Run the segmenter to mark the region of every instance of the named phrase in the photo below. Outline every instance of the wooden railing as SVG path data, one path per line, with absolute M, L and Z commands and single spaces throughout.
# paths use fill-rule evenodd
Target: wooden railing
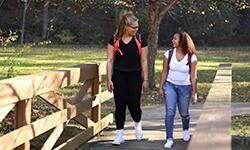
M 197 125 L 188 147 L 188 150 L 227 150 L 231 149 L 231 137 L 230 133 L 231 117 L 231 100 L 232 78 L 232 68 L 231 64 L 221 64 L 219 67 L 213 83 L 208 95 L 205 103 L 203 107 L 202 113 L 197 123 Z
M 18 77 L 0 81 L 0 119 L 1 123 L 3 120 L 10 111 L 14 109 L 14 130 L 0 137 L 0 150 L 15 149 L 30 149 L 30 140 L 52 129 L 53 130 L 41 149 L 74 149 L 98 133 L 106 127 L 113 121 L 113 114 L 109 114 L 101 120 L 101 103 L 112 98 L 114 95 L 106 91 L 101 92 L 101 76 L 105 74 L 106 71 L 105 66 L 105 62 L 98 64 L 85 64 L 63 70 L 52 71 L 45 74 L 37 74 Z M 33 97 L 38 96 L 60 110 L 41 119 L 31 122 L 31 102 Z M 87 129 L 84 131 L 69 139 L 57 147 L 54 146 L 64 129 L 66 123 L 71 119 L 75 120 Z M 63 100 L 59 95 L 55 93 L 55 90 L 80 83 L 83 83 L 79 91 L 72 100 Z M 91 111 L 91 116 L 89 119 L 83 112 Z M 91 95 L 89 98 L 85 98 L 88 92 L 87 92 L 91 87 Z

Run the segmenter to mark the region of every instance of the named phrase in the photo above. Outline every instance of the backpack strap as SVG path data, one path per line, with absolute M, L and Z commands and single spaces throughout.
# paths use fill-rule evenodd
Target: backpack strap
M 168 66 L 169 66 L 173 53 L 174 49 L 172 47 L 169 51 L 168 56 Z
M 114 54 L 115 54 L 117 50 L 118 50 L 121 55 L 122 57 L 123 55 L 123 54 L 121 50 L 119 49 L 120 39 L 119 37 L 118 40 L 114 34 L 114 41 L 113 39 L 114 47 Z
M 137 33 L 134 37 L 138 48 L 139 54 L 140 55 L 141 55 L 142 49 L 142 45 L 141 34 Z M 122 39 L 118 38 L 118 40 L 114 34 L 114 41 L 113 39 L 114 47 L 114 53 L 115 55 L 116 51 L 120 51 L 118 52 L 122 55 L 120 56 L 123 56 L 123 54 L 121 50 L 122 49 L 119 49 L 120 40 Z
M 140 56 L 142 52 L 142 45 L 141 34 L 137 33 L 136 34 L 134 37 L 138 48 L 139 54 Z
M 168 56 L 168 70 L 170 69 L 169 66 L 170 68 L 170 63 L 173 53 L 174 49 L 172 47 L 169 51 Z
M 191 73 L 191 60 L 192 54 L 190 53 L 188 53 L 188 59 L 187 57 L 188 60 L 189 70 Z

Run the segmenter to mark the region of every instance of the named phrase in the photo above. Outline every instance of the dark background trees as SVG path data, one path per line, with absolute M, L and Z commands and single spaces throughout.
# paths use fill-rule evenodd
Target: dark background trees
M 72 37 L 64 43 L 81 44 L 105 44 L 114 32 L 119 12 L 123 9 L 132 9 L 140 19 L 140 29 L 144 36 L 148 38 L 149 20 L 149 2 L 157 2 L 157 0 L 109 0 L 29 0 L 27 13 L 24 42 L 38 42 L 45 39 L 50 40 L 55 43 L 62 43 L 63 38 Z M 169 46 L 171 37 L 174 31 L 179 30 L 184 30 L 188 31 L 199 45 L 213 46 L 242 45 L 248 45 L 250 38 L 249 30 L 250 16 L 249 1 L 243 0 L 220 1 L 218 0 L 193 0 L 185 1 L 179 0 L 179 2 L 168 11 L 160 24 L 159 41 L 159 46 Z M 6 33 L 10 31 L 17 31 L 20 35 L 22 24 L 22 15 L 24 4 L 19 0 L 1 0 L 0 5 L 0 29 Z M 171 3 L 171 0 L 158 0 L 159 6 L 161 10 L 167 5 Z

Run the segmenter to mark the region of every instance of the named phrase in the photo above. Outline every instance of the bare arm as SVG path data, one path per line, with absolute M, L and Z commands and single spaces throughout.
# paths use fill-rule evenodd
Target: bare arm
M 148 49 L 149 48 L 146 47 L 142 48 L 141 59 L 141 65 L 143 73 L 144 80 L 148 80 L 148 64 L 147 59 L 148 53 Z
M 160 91 L 162 88 L 163 90 L 163 85 L 167 77 L 168 73 L 168 60 L 164 55 L 163 62 L 163 67 L 161 77 L 159 84 Z
M 148 63 L 147 59 L 148 55 L 148 49 L 149 48 L 145 47 L 143 49 L 142 47 L 141 60 L 141 64 L 143 75 L 143 79 L 144 77 L 143 82 L 143 88 L 144 90 L 148 89 L 149 84 L 148 83 L 148 79 L 149 81 L 148 76 Z
M 194 105 L 197 101 L 197 89 L 196 84 L 197 80 L 196 82 L 197 74 L 197 67 L 196 69 L 197 65 L 197 61 L 195 61 L 191 63 L 191 67 L 190 70 L 191 68 L 190 72 L 190 76 L 192 88 L 192 102 Z
M 197 67 L 197 61 L 195 61 L 191 63 L 191 67 L 190 70 L 191 68 L 190 75 L 192 87 L 192 93 L 196 93 L 197 89 L 196 88 L 196 82 L 197 74 L 197 70 L 196 65 Z
M 108 44 L 107 49 L 107 64 L 106 68 L 107 74 L 106 72 L 107 78 L 107 82 L 108 90 L 111 92 L 113 88 L 113 84 L 111 79 L 112 79 L 113 70 L 114 56 L 114 52 L 113 48 L 114 49 L 112 45 Z

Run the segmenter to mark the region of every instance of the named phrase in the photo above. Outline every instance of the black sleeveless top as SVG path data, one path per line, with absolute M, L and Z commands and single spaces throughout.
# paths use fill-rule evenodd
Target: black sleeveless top
M 126 44 L 122 41 L 124 40 L 120 40 L 119 47 L 123 54 L 123 56 L 122 57 L 118 50 L 116 51 L 115 55 L 114 66 L 113 66 L 115 70 L 124 71 L 139 71 L 141 70 L 141 66 L 140 57 L 139 51 L 134 37 L 132 37 L 132 39 Z M 147 43 L 145 39 L 141 38 L 141 47 L 143 48 L 147 46 Z M 114 46 L 114 37 L 110 39 L 109 44 L 113 46 Z

